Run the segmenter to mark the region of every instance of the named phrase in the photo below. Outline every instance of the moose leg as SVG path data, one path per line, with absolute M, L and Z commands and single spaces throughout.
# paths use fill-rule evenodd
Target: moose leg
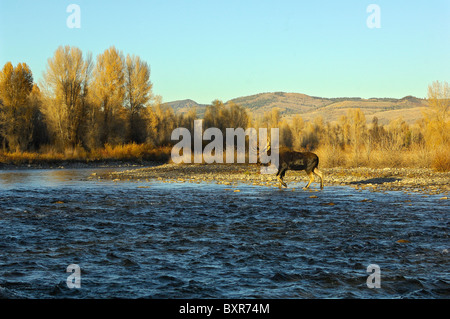
M 280 183 L 280 187 L 279 185 L 280 189 L 282 185 L 285 187 L 287 187 L 287 185 L 283 180 L 283 178 L 286 172 L 286 170 L 287 169 L 283 168 L 277 173 L 277 178 Z
M 302 189 L 306 190 L 308 189 L 310 185 L 314 180 L 314 174 L 311 172 L 307 172 L 307 176 L 308 175 L 310 179 L 306 186 Z
M 281 190 L 281 185 L 282 181 L 280 175 L 282 168 L 280 167 L 277 172 L 276 176 L 277 178 L 280 183 L 279 187 Z
M 323 189 L 323 176 L 322 172 L 318 169 L 317 168 L 312 172 L 320 178 L 320 188 Z

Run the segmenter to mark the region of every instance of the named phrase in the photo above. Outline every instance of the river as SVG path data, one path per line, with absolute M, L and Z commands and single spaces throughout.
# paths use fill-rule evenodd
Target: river
M 100 168 L 96 169 L 37 169 L 0 171 L 0 298 L 317 298 L 450 298 L 449 235 L 449 202 L 438 195 L 408 194 L 401 192 L 374 192 L 341 186 L 325 186 L 323 191 L 304 192 L 299 185 L 290 184 L 295 190 L 246 185 L 233 187 L 212 183 L 164 183 L 160 181 L 120 181 L 88 179 L 91 174 L 113 169 Z M 66 270 L 70 264 L 80 268 L 78 287 L 70 287 L 67 278 L 74 275 Z M 377 282 L 379 288 L 369 288 L 369 283 Z

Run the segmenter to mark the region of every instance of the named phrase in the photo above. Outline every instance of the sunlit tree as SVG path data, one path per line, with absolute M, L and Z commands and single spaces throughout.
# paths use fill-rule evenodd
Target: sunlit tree
M 124 141 L 126 133 L 124 129 L 126 121 L 126 113 L 124 108 L 125 92 L 125 77 L 124 58 L 122 53 L 113 46 L 97 56 L 97 61 L 93 73 L 92 89 L 91 90 L 93 103 L 98 108 L 102 118 L 100 140 L 102 144 L 110 143 L 111 144 L 118 144 Z
M 450 123 L 449 119 L 450 103 L 450 90 L 447 82 L 434 81 L 428 88 L 428 109 L 425 113 L 424 116 L 426 124 L 426 135 L 425 135 L 427 144 L 430 148 L 435 149 L 444 146 L 448 146 L 450 142 Z
M 293 117 L 291 127 L 292 134 L 293 140 L 293 148 L 299 150 L 301 149 L 302 140 L 303 136 L 302 137 L 304 126 L 305 126 L 304 121 L 301 116 L 297 114 Z
M 176 128 L 176 124 L 177 120 L 172 108 L 168 106 L 161 103 L 161 97 L 157 96 L 155 99 L 155 103 L 150 107 L 146 107 L 147 128 L 148 132 L 147 137 L 147 141 L 152 144 L 156 146 L 167 145 L 172 143 L 171 138 L 172 131 Z
M 48 59 L 48 63 L 43 78 L 43 91 L 45 96 L 43 110 L 50 131 L 56 143 L 64 147 L 73 147 L 81 144 L 82 140 L 86 108 L 86 101 L 91 69 L 91 59 L 89 54 L 85 60 L 80 49 L 76 47 L 64 46 L 60 46 L 55 52 L 52 58 Z
M 280 109 L 276 107 L 270 110 L 271 111 L 264 112 L 263 122 L 263 126 L 264 126 L 269 129 L 272 128 L 278 128 L 280 123 L 281 119 Z
M 280 146 L 289 147 L 287 148 L 292 148 L 294 140 L 292 131 L 290 125 L 286 122 L 288 121 L 283 120 L 281 123 L 279 130 L 279 142 Z
M 0 99 L 2 102 L 0 108 L 0 124 L 1 134 L 4 138 L 4 148 L 7 143 L 10 150 L 24 151 L 29 149 L 34 137 L 38 109 L 36 101 L 31 98 L 31 94 L 33 89 L 33 78 L 32 73 L 27 64 L 21 62 L 15 67 L 9 62 L 7 62 L 0 73 Z
M 213 127 L 221 129 L 226 128 L 223 124 L 220 118 L 224 108 L 225 107 L 223 102 L 219 100 L 215 99 L 211 104 L 206 107 L 205 112 L 203 119 L 203 129 L 207 129 L 208 128 Z
M 152 99 L 152 84 L 150 81 L 150 67 L 146 62 L 141 60 L 139 56 L 134 56 L 127 55 L 125 62 L 125 106 L 128 110 L 128 140 L 132 142 L 143 142 L 146 136 L 145 131 L 145 126 L 142 111 Z
M 425 139 L 427 147 L 433 154 L 433 160 L 432 165 L 435 169 L 445 171 L 450 170 L 450 122 L 449 118 L 450 102 L 450 92 L 448 83 L 444 82 L 434 81 L 428 88 L 428 101 L 429 109 L 424 113 L 425 127 Z

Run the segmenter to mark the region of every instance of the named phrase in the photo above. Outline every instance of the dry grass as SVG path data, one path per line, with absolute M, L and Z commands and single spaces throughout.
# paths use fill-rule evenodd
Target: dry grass
M 127 144 L 123 145 L 113 146 L 107 144 L 104 148 L 91 151 L 89 154 L 90 160 L 120 160 L 124 161 L 131 160 L 136 160 L 140 161 L 144 160 L 157 161 L 167 161 L 170 157 L 171 147 L 159 147 L 155 148 L 150 146 L 147 144 Z
M 93 150 L 88 152 L 83 148 L 79 147 L 71 148 L 67 148 L 63 151 L 58 151 L 51 147 L 44 147 L 38 152 L 0 152 L 0 163 L 20 165 L 23 164 L 48 164 L 60 162 L 80 162 L 115 161 L 153 161 L 164 162 L 169 160 L 171 147 L 159 147 L 155 148 L 145 144 L 127 144 L 125 145 L 119 145 L 115 146 L 107 145 L 103 148 Z
M 407 150 L 368 150 L 363 147 L 357 151 L 350 148 L 343 150 L 340 148 L 334 148 L 330 146 L 322 146 L 314 152 L 319 156 L 320 162 L 320 167 L 329 168 L 340 167 L 351 168 L 358 167 L 381 168 L 427 168 L 431 167 L 440 171 L 448 171 L 450 168 L 449 150 L 436 152 L 430 151 L 424 148 L 419 147 Z
M 356 151 L 348 147 L 344 149 L 327 145 L 319 147 L 315 152 L 320 158 L 319 167 L 328 168 L 342 167 L 347 168 L 363 167 L 376 168 L 432 168 L 437 171 L 450 171 L 450 147 L 432 151 L 419 147 L 407 150 L 368 150 L 363 147 Z M 81 147 L 69 148 L 59 152 L 52 147 L 43 147 L 40 152 L 0 152 L 0 163 L 17 165 L 32 164 L 51 164 L 63 162 L 82 162 L 87 163 L 91 162 L 118 161 L 132 162 L 153 161 L 171 163 L 171 147 L 153 147 L 147 144 L 128 144 L 115 146 L 107 145 L 103 148 L 87 151 Z M 190 162 L 194 163 L 193 153 Z M 222 161 L 226 163 L 225 153 Z M 248 164 L 248 154 L 246 154 L 246 161 Z M 206 164 L 204 158 L 202 163 Z
M 431 167 L 436 170 L 439 171 L 445 172 L 446 171 L 450 171 L 450 146 L 447 146 L 442 148 L 435 151 L 432 158 Z

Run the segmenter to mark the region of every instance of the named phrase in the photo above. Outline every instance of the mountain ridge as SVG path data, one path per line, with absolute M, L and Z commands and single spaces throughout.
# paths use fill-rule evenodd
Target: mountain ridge
M 298 114 L 306 121 L 314 120 L 314 118 L 321 116 L 326 122 L 337 121 L 342 115 L 346 115 L 349 110 L 359 108 L 365 115 L 367 122 L 370 122 L 375 115 L 381 124 L 386 124 L 396 118 L 403 118 L 406 122 L 411 124 L 420 119 L 424 110 L 427 106 L 427 100 L 419 98 L 409 95 L 402 98 L 377 98 L 375 97 L 366 99 L 358 97 L 348 97 L 328 98 L 312 96 L 300 93 L 274 92 L 266 92 L 234 98 L 224 103 L 232 102 L 242 106 L 250 111 L 257 116 L 263 115 L 264 113 L 276 107 L 279 108 L 281 115 L 289 119 Z M 184 113 L 195 107 L 200 118 L 203 117 L 207 104 L 201 104 L 191 99 L 187 99 L 163 103 L 172 107 L 176 113 Z

